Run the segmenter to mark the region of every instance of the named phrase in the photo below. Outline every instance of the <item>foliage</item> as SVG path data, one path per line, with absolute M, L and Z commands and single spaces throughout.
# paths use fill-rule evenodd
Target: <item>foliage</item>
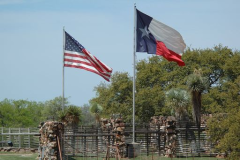
M 206 89 L 208 88 L 209 84 L 207 77 L 203 77 L 202 74 L 202 73 L 201 69 L 197 70 L 198 69 L 195 69 L 193 74 L 190 74 L 187 78 L 187 85 L 189 89 L 189 90 L 198 92 L 202 92 Z
M 90 111 L 95 117 L 96 122 L 97 124 L 100 120 L 101 115 L 102 111 L 103 110 L 101 106 L 96 103 L 92 104 L 92 105 L 90 109 Z
M 115 72 L 112 76 L 110 85 L 104 84 L 106 83 L 101 83 L 96 87 L 95 88 L 96 93 L 97 93 L 96 97 L 91 100 L 91 104 L 95 103 L 101 105 L 103 108 L 102 115 L 106 117 L 108 117 L 112 114 L 117 113 L 119 113 L 127 119 L 129 118 L 130 119 L 129 113 L 131 112 L 132 100 L 132 82 L 130 76 L 125 72 L 123 73 L 119 72 Z
M 57 97 L 54 98 L 54 99 L 47 101 L 44 103 L 44 108 L 42 112 L 43 114 L 42 120 L 45 121 L 43 120 L 53 119 L 51 120 L 56 120 L 58 119 L 58 115 L 56 113 L 62 110 L 63 106 L 63 100 L 61 96 Z M 67 99 L 68 98 L 64 98 L 64 106 L 67 106 L 69 103 Z
M 208 123 L 209 129 L 209 133 L 211 142 L 216 143 L 216 148 L 218 152 L 222 153 L 222 152 L 229 156 L 228 157 L 227 159 L 238 159 L 240 156 L 240 134 L 239 136 L 240 130 L 240 126 L 239 128 L 240 120 L 240 110 L 236 111 L 237 110 L 233 111 L 232 109 L 232 112 L 227 114 L 219 114 L 215 115 L 212 119 L 210 119 Z
M 10 100 L 6 99 L 0 102 L 0 126 L 3 127 L 34 127 L 38 126 L 41 121 L 42 112 L 41 114 L 41 112 L 44 107 L 43 103 L 39 103 L 30 101 L 22 100 Z
M 81 109 L 79 107 L 72 105 L 71 105 L 67 107 L 63 110 L 57 112 L 58 114 L 58 119 L 66 124 L 71 124 L 76 125 L 80 122 L 82 113 L 81 114 Z
M 239 136 L 240 130 L 240 77 L 239 75 L 235 80 L 234 82 L 227 82 L 222 86 L 217 88 L 221 88 L 221 92 L 216 92 L 219 93 L 219 94 L 215 103 L 218 107 L 220 111 L 219 112 L 215 111 L 215 113 L 211 119 L 209 119 L 208 124 L 208 129 L 209 127 L 208 133 L 210 136 L 210 141 L 214 143 L 216 143 L 216 147 L 217 151 L 222 152 L 226 152 L 224 153 L 229 154 L 227 159 L 238 159 L 240 155 L 240 134 Z M 213 99 L 212 98 L 210 102 L 210 106 L 214 105 L 213 104 Z M 214 92 L 209 94 L 215 95 L 216 89 L 215 87 Z M 224 105 L 225 107 L 221 107 L 221 105 Z
M 240 72 L 239 75 L 232 83 L 232 81 L 228 81 L 224 83 L 220 86 L 217 86 L 213 88 L 209 91 L 209 97 L 207 97 L 205 96 L 204 98 L 207 103 L 205 104 L 206 108 L 206 111 L 209 113 L 227 113 L 231 111 L 232 109 L 236 109 L 239 108 L 240 104 Z
M 91 125 L 95 124 L 95 118 L 93 114 L 92 116 L 92 113 L 90 111 L 90 105 L 88 104 L 84 104 L 81 108 L 82 114 L 82 118 L 80 123 L 86 125 Z
M 57 97 L 52 100 L 51 100 L 44 102 L 39 102 L 23 100 L 14 100 L 4 99 L 4 100 L 0 102 L 0 127 L 37 127 L 41 122 L 46 121 L 51 119 L 58 120 L 59 118 L 63 118 L 64 116 L 68 116 L 69 121 L 71 119 L 73 123 L 78 122 L 82 119 L 81 114 L 81 109 L 78 107 L 69 105 L 63 112 L 62 109 L 62 99 L 61 97 Z M 66 97 L 65 99 L 65 106 L 68 102 Z M 72 114 L 72 118 L 73 119 L 69 118 Z
M 240 74 L 240 69 L 238 65 L 236 65 L 240 59 L 240 53 L 220 45 L 214 47 L 211 49 L 193 49 L 187 48 L 182 57 L 187 66 L 179 67 L 176 63 L 167 61 L 160 56 L 153 56 L 147 59 L 138 61 L 136 67 L 137 70 L 135 103 L 136 111 L 136 120 L 139 122 L 147 122 L 152 115 L 171 115 L 171 109 L 166 102 L 166 92 L 173 88 L 187 89 L 189 82 L 193 82 L 191 87 L 198 87 L 192 89 L 201 91 L 201 113 L 215 113 L 224 110 L 225 106 L 217 101 L 219 93 L 223 94 L 222 90 L 225 83 L 232 81 Z M 114 73 L 110 84 L 102 83 L 96 87 L 95 86 L 96 96 L 90 102 L 95 102 L 103 107 L 103 113 L 105 117 L 115 113 L 118 113 L 122 115 L 126 121 L 131 121 L 132 117 L 132 77 L 126 72 L 118 72 Z M 192 74 L 196 70 L 201 72 L 201 79 Z M 195 82 L 200 84 L 203 86 L 194 86 Z M 227 95 L 227 90 L 223 92 Z M 204 88 L 210 88 L 207 90 Z
M 189 89 L 191 94 L 192 102 L 193 109 L 192 109 L 194 120 L 196 123 L 199 128 L 201 124 L 201 117 L 202 99 L 202 94 L 204 90 L 208 88 L 209 85 L 208 80 L 207 78 L 202 76 L 202 72 L 201 69 L 195 69 L 193 74 L 189 75 L 187 78 L 187 83 L 188 89 Z
M 190 98 L 189 94 L 186 90 L 178 88 L 174 88 L 166 92 L 166 105 L 172 108 L 173 112 L 175 113 L 175 117 L 180 120 L 184 120 L 185 117 L 185 120 L 188 116 L 188 115 L 187 111 L 190 100 Z

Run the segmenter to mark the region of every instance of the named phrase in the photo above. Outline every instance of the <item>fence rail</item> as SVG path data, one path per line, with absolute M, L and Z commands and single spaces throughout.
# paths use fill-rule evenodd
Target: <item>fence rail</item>
M 8 142 L 12 142 L 13 147 L 22 148 L 38 148 L 39 142 L 39 135 L 38 128 L 5 128 L 1 127 L 0 130 L 0 147 L 8 147 L 11 143 Z

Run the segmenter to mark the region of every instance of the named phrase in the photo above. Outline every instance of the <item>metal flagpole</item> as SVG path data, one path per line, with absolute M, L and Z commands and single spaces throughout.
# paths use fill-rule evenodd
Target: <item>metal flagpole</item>
M 63 61 L 62 76 L 62 110 L 64 110 L 64 57 L 65 43 L 65 29 L 63 26 Z
M 63 112 L 65 107 L 64 102 L 64 58 L 65 44 L 65 27 L 63 27 L 63 61 L 62 76 L 62 110 Z M 62 157 L 64 157 L 65 154 L 64 149 L 64 142 L 63 144 L 64 140 L 64 134 L 63 131 L 60 135 L 61 141 L 61 145 L 60 143 L 61 148 L 62 149 L 58 151 L 61 152 Z
M 136 54 L 135 56 L 136 52 L 136 4 L 134 4 L 134 39 L 133 44 L 134 42 L 133 53 L 133 120 L 132 118 L 133 124 L 133 144 L 135 141 L 135 100 L 136 86 L 135 82 L 136 74 L 135 64 L 136 58 Z

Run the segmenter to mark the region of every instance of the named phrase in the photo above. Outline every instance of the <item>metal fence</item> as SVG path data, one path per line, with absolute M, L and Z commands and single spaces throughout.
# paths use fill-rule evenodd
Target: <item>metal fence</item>
M 64 151 L 66 157 L 99 157 L 104 158 L 110 146 L 114 146 L 115 134 L 108 130 L 102 131 L 99 127 L 93 126 L 82 126 L 74 129 L 70 128 L 65 129 L 64 138 Z M 203 125 L 199 130 L 196 126 L 188 125 L 183 126 L 178 126 L 175 130 L 177 138 L 176 141 L 176 150 L 175 155 L 178 157 L 201 156 L 213 156 L 214 154 L 210 152 L 213 146 L 207 141 L 208 138 L 206 133 L 206 129 Z M 165 151 L 166 147 L 166 132 L 160 129 L 161 128 L 159 125 L 157 130 L 152 130 L 148 124 L 142 124 L 136 126 L 135 137 L 135 142 L 140 143 L 140 154 L 143 155 L 150 156 L 148 155 L 164 156 Z M 132 126 L 127 124 L 124 132 L 126 145 L 120 151 L 121 157 L 125 157 L 127 153 L 128 147 L 127 149 L 128 144 L 132 142 Z M 111 157 L 115 157 L 117 151 L 113 148 L 110 148 Z
M 76 128 L 64 128 L 64 136 L 62 142 L 63 146 L 62 150 L 67 159 L 72 156 L 79 157 L 105 157 L 108 150 L 110 150 L 110 153 L 113 158 L 116 153 L 116 149 L 110 147 L 115 145 L 115 133 L 113 133 L 109 130 L 103 130 L 99 127 L 92 125 L 94 126 L 80 126 Z M 182 156 L 186 157 L 191 156 L 212 156 L 215 154 L 210 152 L 213 147 L 212 144 L 207 141 L 208 137 L 206 133 L 206 127 L 202 126 L 199 130 L 196 126 L 190 125 L 177 125 L 179 126 L 175 129 L 177 138 L 176 143 L 176 156 L 180 157 Z M 147 124 L 142 124 L 140 125 L 136 125 L 135 138 L 135 142 L 140 143 L 140 154 L 145 156 L 152 155 L 163 156 L 166 143 L 166 132 L 160 129 L 161 125 L 154 128 L 160 128 L 154 130 Z M 7 143 L 12 141 L 13 147 L 20 148 L 39 148 L 39 137 L 38 128 L 0 128 L 0 147 L 8 147 L 10 143 Z M 125 138 L 125 143 L 128 144 L 132 142 L 132 126 L 127 124 L 124 132 Z M 121 157 L 125 157 L 127 153 L 127 145 L 120 150 Z
M 39 136 L 38 138 L 39 133 L 38 132 L 38 128 L 5 128 L 1 127 L 0 130 L 0 147 L 8 147 L 10 146 L 18 148 L 38 148 L 39 144 Z

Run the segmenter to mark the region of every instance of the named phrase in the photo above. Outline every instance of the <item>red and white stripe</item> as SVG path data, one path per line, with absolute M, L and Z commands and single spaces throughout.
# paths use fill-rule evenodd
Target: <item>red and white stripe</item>
M 64 55 L 64 66 L 67 67 L 77 68 L 86 70 L 97 74 L 104 78 L 105 80 L 110 81 L 111 74 L 112 72 L 112 68 L 109 67 L 100 61 L 98 59 L 85 49 L 82 50 L 83 53 L 76 52 L 72 51 L 65 50 Z

